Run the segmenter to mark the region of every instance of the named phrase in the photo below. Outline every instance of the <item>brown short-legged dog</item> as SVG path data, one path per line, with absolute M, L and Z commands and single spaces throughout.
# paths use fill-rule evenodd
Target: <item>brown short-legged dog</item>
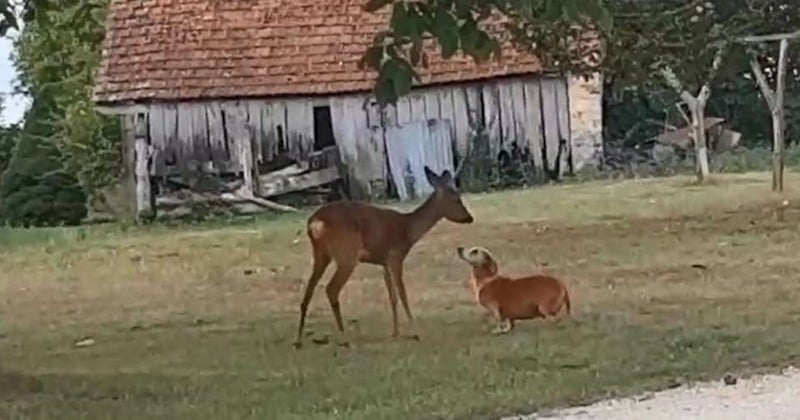
M 513 327 L 516 320 L 554 317 L 565 307 L 567 314 L 571 314 L 571 306 L 569 293 L 563 281 L 547 275 L 535 275 L 513 278 L 500 275 L 497 262 L 486 248 L 478 247 L 463 248 L 458 246 L 457 251 L 459 257 L 470 265 L 472 269 L 471 282 L 477 303 L 489 311 L 499 323 L 492 333 L 500 334 L 509 332 Z

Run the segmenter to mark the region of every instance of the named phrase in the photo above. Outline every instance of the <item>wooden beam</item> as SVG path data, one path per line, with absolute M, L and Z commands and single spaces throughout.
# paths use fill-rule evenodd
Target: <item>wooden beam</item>
M 302 174 L 282 177 L 277 179 L 274 178 L 270 179 L 268 175 L 262 176 L 260 181 L 259 196 L 264 197 L 270 197 L 297 191 L 301 191 L 306 189 L 330 183 L 340 179 L 339 169 L 336 167 L 330 167 L 317 171 L 309 172 Z
M 138 104 L 126 104 L 124 105 L 96 105 L 95 110 L 102 115 L 115 116 L 128 116 L 140 114 L 146 114 L 150 111 L 148 105 Z
M 240 190 L 234 193 L 225 193 L 221 194 L 221 198 L 226 201 L 234 202 L 238 199 L 258 205 L 265 208 L 283 212 L 290 212 L 295 213 L 300 211 L 292 206 L 285 205 L 266 199 L 254 196 L 248 196 L 246 191 Z
M 800 38 L 800 30 L 788 33 L 781 33 L 762 35 L 748 36 L 740 38 L 740 42 L 745 43 L 759 43 L 780 41 L 797 39 Z
M 152 149 L 147 140 L 147 121 L 145 115 L 137 115 L 134 120 L 134 131 L 135 135 L 134 154 L 134 170 L 136 201 L 135 213 L 137 221 L 141 222 L 154 216 L 155 214 L 153 206 L 150 178 L 150 166 L 152 153 Z
M 122 134 L 121 154 L 123 163 L 121 178 L 123 191 L 126 201 L 125 205 L 126 209 L 126 215 L 135 221 L 136 213 L 136 182 L 135 169 L 136 165 L 135 148 L 136 139 L 135 126 L 135 116 L 130 115 L 121 118 Z

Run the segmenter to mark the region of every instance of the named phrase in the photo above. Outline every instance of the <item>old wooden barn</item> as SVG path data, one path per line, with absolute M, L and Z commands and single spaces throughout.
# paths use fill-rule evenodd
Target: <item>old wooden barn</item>
M 599 160 L 602 153 L 601 84 L 599 76 L 591 80 L 545 73 L 537 59 L 505 47 L 502 61 L 479 66 L 463 56 L 444 61 L 436 50 L 430 51 L 428 68 L 421 70 L 422 82 L 395 106 L 382 112 L 369 96 L 375 74 L 359 69 L 357 63 L 376 32 L 384 27 L 387 17 L 362 12 L 363 0 L 251 0 L 247 1 L 179 0 L 113 0 L 110 7 L 103 56 L 94 92 L 99 109 L 124 118 L 126 164 L 139 215 L 173 207 L 185 199 L 203 199 L 209 196 L 259 206 L 273 206 L 269 199 L 288 192 L 328 185 L 341 178 L 353 197 L 369 199 L 385 195 L 390 189 L 405 200 L 429 189 L 421 170 L 424 163 L 442 171 L 469 152 L 471 126 L 484 125 L 489 132 L 489 157 L 501 159 L 514 150 L 525 150 L 534 167 L 555 177 Z M 216 183 L 201 180 L 215 178 Z

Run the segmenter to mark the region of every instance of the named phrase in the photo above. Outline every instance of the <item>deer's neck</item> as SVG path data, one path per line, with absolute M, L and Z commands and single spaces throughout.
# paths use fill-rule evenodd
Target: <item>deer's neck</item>
M 412 212 L 407 214 L 408 226 L 408 237 L 411 246 L 419 241 L 442 217 L 436 207 L 433 194 L 425 202 Z

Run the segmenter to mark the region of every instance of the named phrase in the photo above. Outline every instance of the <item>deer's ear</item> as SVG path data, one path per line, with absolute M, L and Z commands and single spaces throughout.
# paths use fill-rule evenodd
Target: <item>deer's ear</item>
M 446 169 L 439 177 L 441 182 L 445 184 L 453 184 L 454 180 L 452 175 L 450 171 Z
M 424 169 L 425 174 L 428 181 L 432 186 L 436 187 L 440 185 L 441 181 L 440 177 L 433 172 L 428 166 L 425 166 Z

